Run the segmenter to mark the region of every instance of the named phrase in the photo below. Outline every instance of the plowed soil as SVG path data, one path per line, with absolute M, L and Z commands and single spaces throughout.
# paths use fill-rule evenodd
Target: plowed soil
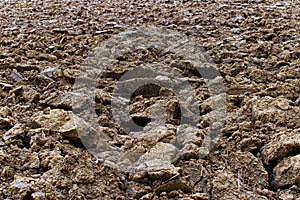
M 93 1 L 46 1 L 0 1 L 0 192 L 0 199 L 21 200 L 66 199 L 203 199 L 300 200 L 300 14 L 300 2 L 291 0 L 283 1 L 266 0 L 182 1 L 165 0 L 153 1 Z M 110 144 L 129 152 L 143 153 L 139 163 L 153 164 L 152 169 L 144 167 L 142 171 L 122 170 L 118 164 L 109 162 L 100 154 L 93 154 L 78 135 L 78 130 L 87 132 L 86 126 L 80 121 L 74 125 L 72 113 L 75 83 L 87 58 L 94 56 L 95 48 L 134 27 L 149 30 L 145 27 L 167 28 L 192 39 L 204 50 L 220 74 L 217 78 L 224 84 L 225 110 L 219 136 L 208 154 L 199 157 L 205 136 L 212 126 L 209 118 L 213 105 L 203 77 L 196 73 L 193 67 L 173 55 L 169 57 L 150 49 L 144 49 L 116 58 L 114 64 L 97 83 L 97 92 L 95 100 L 96 118 Z M 161 63 L 175 69 L 187 79 L 196 93 L 200 110 L 199 123 L 192 128 L 180 123 L 178 103 L 168 88 L 144 87 L 133 95 L 129 107 L 131 116 L 137 124 L 141 126 L 140 137 L 124 133 L 113 119 L 110 105 L 115 100 L 111 95 L 113 87 L 127 70 L 149 62 Z M 150 107 L 158 116 L 161 106 L 165 106 L 169 113 L 165 125 L 150 123 Z M 160 136 L 147 130 L 152 126 L 163 132 Z

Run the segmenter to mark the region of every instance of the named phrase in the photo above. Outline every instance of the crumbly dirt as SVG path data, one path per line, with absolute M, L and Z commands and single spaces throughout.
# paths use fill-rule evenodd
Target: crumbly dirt
M 300 200 L 300 194 L 300 10 L 300 2 L 291 0 L 285 1 L 242 0 L 228 1 L 174 1 L 170 0 L 150 1 L 47 1 L 0 1 L 0 158 L 0 198 L 13 200 L 72 199 L 203 199 Z M 226 92 L 226 114 L 222 119 L 221 132 L 209 154 L 199 157 L 205 136 L 210 128 L 209 118 L 213 105 L 203 77 L 196 73 L 192 66 L 171 54 L 161 56 L 159 52 L 149 49 L 126 54 L 116 59 L 112 68 L 107 70 L 98 82 L 95 100 L 96 119 L 109 143 L 130 152 L 143 154 L 137 162 L 143 170 L 135 173 L 121 169 L 113 163 L 104 161 L 105 155 L 91 153 L 78 133 L 94 134 L 92 128 L 80 118 L 74 119 L 72 112 L 73 87 L 84 63 L 97 46 L 132 27 L 147 27 L 164 27 L 195 39 L 211 59 L 220 73 L 219 79 L 224 84 Z M 136 91 L 130 101 L 129 109 L 132 119 L 142 127 L 137 137 L 124 133 L 113 119 L 111 105 L 115 100 L 110 94 L 122 75 L 135 66 L 151 62 L 159 62 L 169 66 L 186 77 L 197 95 L 200 112 L 199 122 L 194 128 L 180 123 L 179 104 L 174 93 L 167 88 L 151 85 Z M 150 123 L 150 114 L 160 115 L 161 107 L 166 109 L 165 124 Z M 148 130 L 150 126 L 158 128 L 160 134 Z M 99 145 L 95 139 L 91 145 Z

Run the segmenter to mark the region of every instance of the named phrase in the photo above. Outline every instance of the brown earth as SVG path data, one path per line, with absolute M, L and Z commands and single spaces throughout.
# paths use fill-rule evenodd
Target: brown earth
M 130 1 L 48 1 L 0 1 L 0 8 L 0 138 L 0 198 L 13 200 L 42 199 L 234 199 L 276 199 L 287 200 L 300 199 L 300 17 L 300 3 L 296 1 L 245 1 L 241 0 L 229 1 Z M 96 47 L 133 27 L 138 27 L 148 31 L 147 26 L 164 27 L 195 40 L 195 44 L 202 46 L 221 74 L 211 81 L 221 80 L 226 90 L 224 105 L 226 112 L 221 121 L 225 124 L 211 124 L 214 97 L 210 95 L 205 79 L 198 74 L 192 66 L 170 50 L 164 54 L 156 49 L 141 49 L 115 58 L 113 67 L 105 71 L 103 76 L 97 81 L 95 99 L 96 120 L 109 144 L 124 150 L 129 154 L 120 155 L 124 162 L 133 153 L 143 153 L 138 162 L 141 171 L 122 170 L 122 163 L 107 162 L 104 153 L 112 153 L 108 157 L 120 156 L 110 150 L 92 153 L 78 133 L 83 131 L 98 151 L 102 144 L 90 125 L 72 115 L 74 92 L 74 84 L 84 68 L 82 64 L 93 58 L 100 59 L 102 54 L 93 53 Z M 129 109 L 132 118 L 142 127 L 137 137 L 123 132 L 112 116 L 112 105 L 117 99 L 111 96 L 114 87 L 125 73 L 141 65 L 154 62 L 161 63 L 182 74 L 191 85 L 196 94 L 200 110 L 199 123 L 193 127 L 180 123 L 180 111 L 176 96 L 168 88 L 149 85 L 136 91 L 130 101 Z M 199 157 L 207 133 L 215 126 L 222 128 L 219 137 L 213 138 L 214 145 L 209 154 Z M 162 106 L 166 109 L 166 124 L 151 122 L 150 113 L 159 116 Z M 152 131 L 153 126 L 160 132 Z

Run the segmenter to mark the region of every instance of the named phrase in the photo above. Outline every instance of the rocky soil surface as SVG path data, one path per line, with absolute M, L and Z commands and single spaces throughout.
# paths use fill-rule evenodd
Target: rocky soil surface
M 242 0 L 226 1 L 174 1 L 170 0 L 150 1 L 53 1 L 0 1 L 0 178 L 0 198 L 14 200 L 73 199 L 178 199 L 217 200 L 221 199 L 288 200 L 300 200 L 300 2 L 291 0 L 285 1 Z M 164 27 L 190 38 L 207 53 L 207 63 L 213 63 L 220 75 L 210 79 L 213 83 L 220 82 L 224 87 L 221 96 L 214 97 L 205 76 L 198 73 L 194 66 L 170 48 L 166 51 L 155 46 L 150 48 L 141 47 L 113 58 L 111 67 L 106 69 L 95 83 L 94 115 L 83 114 L 95 119 L 103 137 L 99 138 L 99 130 L 87 120 L 71 114 L 76 107 L 83 108 L 87 103 L 81 99 L 74 105 L 76 98 L 76 84 L 83 71 L 89 75 L 84 80 L 93 80 L 94 71 L 90 74 L 88 65 L 94 58 L 103 65 L 102 52 L 94 49 L 104 44 L 109 48 L 110 43 L 104 43 L 118 36 L 121 42 L 124 35 L 132 33 L 130 28 L 137 27 L 147 30 L 151 27 Z M 130 97 L 128 109 L 131 116 L 125 117 L 124 127 L 113 114 L 113 105 L 118 99 L 112 95 L 114 88 L 123 84 L 130 90 L 134 80 L 122 81 L 122 76 L 139 65 L 154 75 L 162 64 L 182 75 L 192 88 L 197 99 L 199 115 L 183 114 L 188 113 L 190 103 L 187 98 L 181 106 L 175 93 L 166 86 L 160 87 L 154 84 L 138 88 Z M 213 145 L 208 153 L 202 153 L 206 136 L 214 129 L 220 129 L 218 137 L 211 137 Z M 134 121 L 140 129 L 133 132 L 126 132 L 126 124 Z M 214 103 L 224 106 L 225 113 L 214 113 Z M 189 97 L 189 89 L 182 88 L 183 96 Z M 163 116 L 164 122 L 152 120 L 156 116 Z M 131 161 L 135 170 L 123 167 Z M 167 76 L 155 76 L 159 80 L 169 80 Z M 216 123 L 212 120 L 213 116 L 221 116 Z M 146 35 L 155 35 L 155 31 L 148 31 Z M 135 154 L 142 155 L 133 160 Z M 121 149 L 122 153 L 111 149 Z

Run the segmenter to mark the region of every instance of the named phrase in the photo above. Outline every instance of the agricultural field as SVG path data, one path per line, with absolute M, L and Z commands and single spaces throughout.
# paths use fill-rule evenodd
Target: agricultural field
M 176 199 L 191 200 L 300 200 L 300 2 L 295 0 L 222 0 L 218 1 L 194 0 L 123 1 L 119 0 L 35 1 L 0 1 L 0 199 L 11 200 L 78 199 L 112 199 L 123 200 L 132 199 L 151 200 Z

